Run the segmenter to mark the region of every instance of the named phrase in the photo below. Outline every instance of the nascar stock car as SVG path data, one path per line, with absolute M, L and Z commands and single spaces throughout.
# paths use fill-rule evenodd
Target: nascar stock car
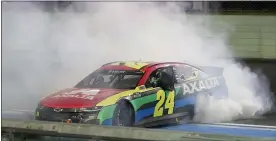
M 118 61 L 109 63 L 102 66 L 87 76 L 72 88 L 68 88 L 49 95 L 40 100 L 35 112 L 35 119 L 38 120 L 60 122 L 103 125 L 124 126 L 152 127 L 166 124 L 175 123 L 182 119 L 192 119 L 195 113 L 194 111 L 196 100 L 198 95 L 211 95 L 219 97 L 227 96 L 227 88 L 225 80 L 223 76 L 223 69 L 215 67 L 196 67 L 187 63 L 175 62 L 122 62 Z

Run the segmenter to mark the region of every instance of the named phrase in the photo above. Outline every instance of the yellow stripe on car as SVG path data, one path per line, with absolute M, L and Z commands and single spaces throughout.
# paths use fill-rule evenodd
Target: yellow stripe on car
M 139 69 L 149 64 L 150 63 L 142 62 L 136 62 L 132 61 L 134 62 L 128 61 L 130 62 L 118 62 L 110 64 L 111 65 L 120 65 L 120 63 L 121 63 L 126 66 L 129 67 L 137 69 Z
M 126 64 L 125 65 L 129 67 L 136 68 L 134 69 L 139 69 L 147 65 L 148 65 L 148 63 L 136 62 L 126 62 Z
M 120 98 L 133 95 L 134 94 L 136 93 L 134 92 L 143 92 L 148 91 L 153 89 L 155 88 L 141 89 L 140 88 L 140 87 L 144 87 L 145 86 L 141 86 L 137 87 L 137 88 L 133 90 L 129 90 L 121 92 L 105 99 L 97 104 L 96 106 L 106 106 L 115 104 Z

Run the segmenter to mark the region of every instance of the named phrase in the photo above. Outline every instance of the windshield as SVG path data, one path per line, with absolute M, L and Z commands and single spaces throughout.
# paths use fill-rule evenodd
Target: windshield
M 144 73 L 140 71 L 120 70 L 101 70 L 92 73 L 85 78 L 81 81 L 74 87 L 79 88 L 105 88 L 124 89 L 134 89 L 137 85 L 139 81 L 143 74 Z

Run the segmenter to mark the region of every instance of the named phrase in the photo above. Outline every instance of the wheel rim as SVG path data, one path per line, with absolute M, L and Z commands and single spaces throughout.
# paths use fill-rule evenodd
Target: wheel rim
M 121 114 L 121 108 L 119 108 L 119 110 L 117 112 L 117 122 L 118 126 L 123 126 L 122 122 L 121 124 L 121 119 L 120 114 L 121 116 L 120 112 Z

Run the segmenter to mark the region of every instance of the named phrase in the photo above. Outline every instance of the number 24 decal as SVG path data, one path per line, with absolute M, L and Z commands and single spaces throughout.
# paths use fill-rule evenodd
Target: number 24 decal
M 156 117 L 164 115 L 163 114 L 164 108 L 162 106 L 164 103 L 165 101 L 165 109 L 168 109 L 168 114 L 172 114 L 173 113 L 174 103 L 174 99 L 175 93 L 174 91 L 170 91 L 168 94 L 167 98 L 166 99 L 165 91 L 161 90 L 159 90 L 156 95 L 156 100 L 158 100 L 158 102 L 155 107 L 154 111 L 154 115 L 152 116 Z

